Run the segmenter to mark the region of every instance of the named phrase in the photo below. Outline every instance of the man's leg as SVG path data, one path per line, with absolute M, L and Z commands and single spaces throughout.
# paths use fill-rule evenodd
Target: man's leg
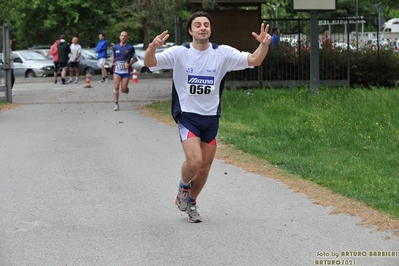
M 191 182 L 191 188 L 189 194 L 190 198 L 196 199 L 199 195 L 203 188 L 207 180 L 211 166 L 215 156 L 217 146 L 213 144 L 209 144 L 204 142 L 201 142 L 199 138 L 194 137 L 186 140 L 182 143 L 184 152 L 186 156 L 186 160 L 183 164 L 182 169 L 182 181 L 186 184 Z
M 105 68 L 104 64 L 102 64 L 101 67 L 102 76 L 104 81 L 107 82 L 108 82 L 107 70 Z
M 117 74 L 114 74 L 114 78 L 113 76 L 114 82 L 114 89 L 113 91 L 115 104 L 114 109 L 114 111 L 118 111 L 119 109 L 119 102 L 118 104 L 119 96 L 119 88 L 122 77 Z
M 129 81 L 129 77 L 125 77 L 127 78 L 123 78 L 122 81 L 122 89 L 121 87 L 122 92 L 126 93 L 126 95 L 129 91 L 128 86 Z
M 76 68 L 75 66 L 75 83 L 78 83 L 79 75 L 80 73 L 79 66 L 78 64 Z
M 72 83 L 73 72 L 74 68 L 74 64 L 71 62 L 69 69 L 69 73 L 70 79 L 69 77 L 68 83 Z
M 182 142 L 184 152 L 186 156 L 186 160 L 183 164 L 182 169 L 182 183 L 188 186 L 188 182 L 190 182 L 189 189 L 184 191 L 184 186 L 179 186 L 179 193 L 177 198 L 177 201 L 183 201 L 178 197 L 185 196 L 186 202 L 178 204 L 180 210 L 186 206 L 186 212 L 188 215 L 188 221 L 192 223 L 197 223 L 202 222 L 202 218 L 197 209 L 196 200 L 203 188 L 207 180 L 209 173 L 216 151 L 216 145 L 203 142 L 202 143 L 198 137 L 191 137 Z
M 15 80 L 14 69 L 11 69 L 10 73 L 11 71 L 11 89 L 12 89 L 15 83 Z
M 57 83 L 58 73 L 57 74 L 58 70 L 58 62 L 54 62 L 54 83 L 56 84 Z
M 62 84 L 66 84 L 65 78 L 67 73 L 66 69 L 66 65 L 65 67 L 63 62 L 63 66 L 61 66 L 61 76 Z
M 102 80 L 98 81 L 101 83 L 105 83 L 104 82 L 108 83 L 109 81 L 107 74 L 108 74 L 105 68 L 105 64 L 106 60 L 105 58 L 102 58 L 98 59 L 98 64 L 97 64 L 101 69 Z

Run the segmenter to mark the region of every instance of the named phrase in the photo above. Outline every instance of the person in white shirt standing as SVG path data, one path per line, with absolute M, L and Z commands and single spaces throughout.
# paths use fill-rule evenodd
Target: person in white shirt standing
M 79 65 L 82 47 L 78 44 L 78 39 L 77 37 L 73 37 L 72 40 L 72 44 L 70 45 L 71 55 L 69 61 L 69 68 L 70 78 L 68 81 L 68 83 L 72 83 L 73 79 L 73 74 L 75 74 L 75 83 L 78 83 L 79 75 Z

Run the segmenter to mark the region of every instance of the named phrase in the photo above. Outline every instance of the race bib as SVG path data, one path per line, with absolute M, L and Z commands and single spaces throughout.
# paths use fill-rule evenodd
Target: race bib
M 187 94 L 195 96 L 198 95 L 203 95 L 212 94 L 215 89 L 214 78 L 214 76 L 206 76 L 188 75 L 188 82 L 186 86 L 186 90 Z
M 122 73 L 128 73 L 128 69 L 125 66 L 125 62 L 121 62 L 119 61 L 115 63 L 116 67 L 116 68 L 115 72 Z

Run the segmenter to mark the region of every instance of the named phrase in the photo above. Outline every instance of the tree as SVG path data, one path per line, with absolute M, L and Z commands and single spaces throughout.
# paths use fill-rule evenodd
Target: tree
M 172 31 L 174 30 L 173 26 L 174 16 L 180 13 L 184 8 L 185 0 L 176 0 L 172 1 L 168 0 L 159 0 L 155 1 L 147 0 L 138 0 L 134 1 L 128 1 L 123 8 L 118 9 L 118 14 L 116 14 L 119 22 L 114 26 L 120 30 L 129 28 L 140 35 L 134 37 L 136 42 L 143 42 L 144 46 L 144 50 L 148 45 L 151 38 L 152 32 L 158 33 L 166 29 L 170 29 L 169 26 L 172 26 Z
M 61 34 L 66 34 L 70 40 L 73 36 L 78 36 L 82 46 L 89 46 L 98 41 L 98 33 L 104 29 L 108 25 L 110 15 L 106 13 L 109 9 L 109 2 L 104 0 L 62 0 L 58 1 L 42 0 L 28 1 L 22 0 L 15 6 L 17 15 L 10 18 L 13 28 L 12 35 L 16 36 L 18 48 L 26 48 L 35 44 L 52 44 L 55 37 Z

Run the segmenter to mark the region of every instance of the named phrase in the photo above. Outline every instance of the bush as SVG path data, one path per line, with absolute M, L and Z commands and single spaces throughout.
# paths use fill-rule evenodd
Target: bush
M 351 58 L 351 78 L 350 83 L 352 87 L 358 85 L 368 88 L 375 86 L 381 86 L 391 88 L 397 86 L 399 78 L 399 53 L 396 53 L 390 50 L 386 50 L 374 51 L 370 49 L 362 49 L 357 52 L 355 52 Z

